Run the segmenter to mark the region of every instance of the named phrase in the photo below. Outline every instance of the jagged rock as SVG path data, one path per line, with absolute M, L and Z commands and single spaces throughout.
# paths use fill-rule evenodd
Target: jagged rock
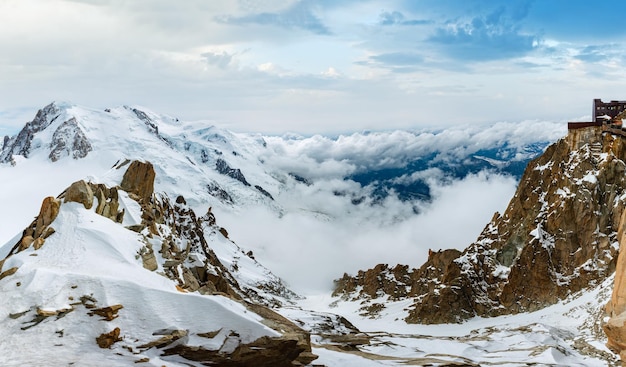
M 97 337 L 96 341 L 99 347 L 105 349 L 110 349 L 113 344 L 117 342 L 123 340 L 119 337 L 120 335 L 120 328 L 117 327 L 108 333 L 104 333 Z
M 210 183 L 206 185 L 207 190 L 209 194 L 217 198 L 221 201 L 228 204 L 234 204 L 234 201 L 230 194 L 225 190 L 221 188 L 218 184 L 214 182 L 210 182 Z
M 606 314 L 610 318 L 603 326 L 604 331 L 608 338 L 607 345 L 611 350 L 619 354 L 622 361 L 626 361 L 626 266 L 626 251 L 620 251 L 617 262 L 615 273 L 613 292 L 610 300 L 605 307 Z M 626 211 L 624 211 L 620 220 L 618 238 L 620 245 L 620 249 L 625 248 L 626 244 Z
M 46 239 L 56 232 L 54 228 L 50 227 L 48 227 L 41 236 L 41 238 Z
M 98 202 L 96 209 L 96 213 L 119 223 L 122 223 L 125 210 L 119 211 L 119 195 L 116 187 L 109 188 L 102 184 L 91 184 L 91 187 Z
M 35 117 L 31 122 L 27 123 L 17 136 L 11 139 L 4 139 L 3 144 L 3 148 L 0 154 L 0 163 L 7 163 L 12 162 L 13 155 L 21 155 L 25 157 L 29 156 L 31 149 L 31 144 L 35 133 L 42 131 L 55 121 L 59 116 L 61 111 L 54 102 L 49 105 L 38 111 Z
M 141 249 L 140 254 L 144 268 L 150 271 L 154 271 L 158 269 L 158 266 L 156 258 L 153 250 L 151 246 L 147 245 Z
M 208 363 L 225 367 L 293 367 L 297 359 L 304 350 L 298 345 L 298 341 L 290 338 L 278 337 L 274 338 L 268 337 L 262 337 L 249 344 L 239 344 L 232 353 L 224 353 L 195 346 L 177 345 L 164 351 L 164 355 L 179 355 L 184 358 L 193 361 L 203 363 Z M 311 360 L 312 356 L 306 355 L 306 360 Z
M 118 317 L 120 315 L 117 315 L 118 311 L 122 309 L 123 307 L 120 303 L 115 305 L 105 307 L 92 309 L 88 314 L 91 316 L 96 315 L 100 316 L 104 319 L 102 320 L 111 321 Z
M 85 209 L 92 209 L 93 203 L 94 195 L 90 185 L 83 180 L 79 180 L 71 184 L 69 188 L 65 192 L 64 198 L 64 202 L 75 202 L 80 203 L 84 205 Z
M 229 166 L 227 162 L 220 158 L 216 162 L 216 170 L 220 173 L 241 182 L 246 186 L 252 186 L 248 182 L 243 174 L 240 169 L 234 169 Z
M 153 193 L 154 189 L 155 172 L 153 166 L 150 162 L 145 162 L 133 161 L 128 168 L 123 177 L 121 188 L 127 192 L 136 194 L 140 198 L 144 200 L 149 200 Z
M 53 163 L 64 156 L 71 156 L 75 159 L 84 158 L 92 150 L 92 146 L 85 134 L 79 126 L 77 120 L 74 118 L 69 119 L 71 120 L 66 121 L 57 128 L 52 137 L 52 141 L 50 145 L 51 150 L 49 156 L 49 157 Z
M 409 294 L 412 282 L 411 273 L 406 265 L 398 265 L 391 269 L 385 264 L 378 264 L 372 269 L 365 271 L 359 271 L 355 278 L 346 274 L 340 279 L 335 281 L 335 288 L 332 296 L 347 295 L 351 295 L 359 286 L 361 290 L 358 295 L 353 295 L 357 298 L 376 298 L 382 293 L 390 295 L 390 300 L 395 300 L 402 299 Z
M 626 140 L 621 137 L 602 133 L 600 126 L 570 131 L 569 136 L 552 145 L 539 157 L 528 164 L 515 195 L 502 215 L 496 213 L 475 242 L 461 252 L 454 250 L 430 254 L 427 262 L 417 271 L 411 274 L 411 296 L 415 301 L 405 321 L 412 323 L 442 323 L 459 322 L 475 316 L 491 316 L 532 311 L 550 305 L 605 278 L 615 270 L 617 231 L 626 202 Z M 380 281 L 377 286 L 367 290 L 367 294 L 379 297 L 396 292 Z M 375 279 L 387 269 L 373 269 L 370 278 Z M 342 284 L 350 284 L 350 279 L 345 277 Z
M 53 197 L 46 197 L 43 201 L 40 210 L 39 214 L 36 219 L 36 224 L 34 233 L 32 237 L 39 237 L 47 228 L 54 220 L 57 216 L 60 209 L 61 201 Z
M 155 335 L 163 335 L 159 338 L 151 342 L 138 346 L 138 348 L 143 349 L 149 349 L 154 347 L 158 348 L 162 348 L 169 345 L 178 340 L 187 336 L 189 331 L 185 330 L 165 330 L 152 334 Z
M 23 236 L 20 241 L 18 253 L 19 252 L 23 251 L 30 247 L 33 242 L 34 242 L 34 238 L 32 236 L 26 235 L 27 236 Z
M 267 191 L 262 187 L 259 185 L 255 185 L 254 187 L 265 196 L 271 199 L 272 200 L 274 200 L 273 196 Z
M 310 334 L 299 327 L 291 321 L 270 309 L 264 306 L 248 302 L 247 301 L 246 307 L 251 311 L 264 318 L 263 324 L 283 334 L 282 339 L 290 339 L 296 341 L 295 348 L 300 351 L 294 359 L 298 362 L 306 366 L 318 357 L 311 352 Z

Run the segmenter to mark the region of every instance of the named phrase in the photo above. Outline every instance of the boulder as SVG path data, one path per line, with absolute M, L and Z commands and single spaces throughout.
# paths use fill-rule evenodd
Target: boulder
M 104 333 L 97 337 L 96 341 L 99 347 L 105 349 L 110 349 L 113 344 L 117 342 L 123 340 L 119 337 L 120 333 L 120 329 L 117 327 L 108 333 Z
M 141 199 L 145 200 L 149 200 L 153 193 L 154 189 L 155 172 L 153 166 L 150 162 L 145 162 L 133 161 L 125 172 L 121 185 L 120 185 L 123 190 L 136 195 Z
M 92 209 L 93 203 L 94 195 L 90 185 L 83 180 L 74 182 L 66 191 L 65 194 L 65 202 L 75 202 L 82 203 L 86 209 Z

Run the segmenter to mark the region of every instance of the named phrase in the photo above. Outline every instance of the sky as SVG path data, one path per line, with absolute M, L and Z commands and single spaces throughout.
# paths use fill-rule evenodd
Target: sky
M 97 108 L 137 105 L 186 120 L 206 120 L 234 131 L 279 134 L 287 132 L 336 134 L 368 130 L 408 129 L 431 126 L 528 120 L 564 121 L 589 117 L 592 98 L 624 99 L 626 32 L 623 20 L 626 1 L 551 0 L 227 0 L 221 1 L 195 0 L 0 0 L 0 134 L 14 134 L 37 110 L 52 101 L 66 101 Z

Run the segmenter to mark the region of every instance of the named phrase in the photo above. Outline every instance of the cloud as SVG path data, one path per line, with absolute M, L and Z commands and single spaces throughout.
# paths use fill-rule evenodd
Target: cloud
M 241 16 L 224 16 L 216 17 L 215 20 L 222 23 L 237 25 L 246 25 L 251 24 L 276 26 L 281 28 L 290 29 L 298 29 L 305 30 L 320 35 L 329 35 L 333 33 L 330 30 L 315 13 L 312 1 L 297 1 L 286 9 L 280 12 L 264 12 Z
M 433 22 L 432 20 L 412 19 L 406 19 L 403 13 L 398 11 L 391 12 L 382 12 L 380 15 L 380 19 L 379 23 L 384 26 L 396 25 L 405 26 L 411 26 L 432 24 Z
M 417 65 L 420 65 L 424 63 L 424 58 L 423 56 L 413 52 L 394 52 L 390 53 L 386 53 L 372 56 L 368 59 L 376 65 L 380 65 L 386 67 L 388 67 L 397 72 L 406 72 L 413 71 Z
M 333 138 L 317 135 L 310 137 L 295 137 L 285 138 L 278 136 L 269 136 L 263 137 L 268 145 L 267 155 L 262 157 L 267 164 L 281 170 L 295 173 L 310 178 L 324 177 L 343 178 L 352 173 L 387 168 L 401 167 L 414 160 L 436 153 L 439 159 L 456 160 L 466 158 L 477 151 L 497 147 L 504 143 L 521 151 L 529 144 L 539 141 L 549 142 L 557 140 L 565 134 L 565 124 L 541 121 L 526 121 L 518 123 L 504 122 L 488 125 L 467 125 L 450 127 L 439 131 L 430 129 L 417 132 L 403 131 L 356 133 L 349 135 L 343 135 Z
M 615 44 L 605 44 L 603 45 L 593 45 L 587 46 L 581 49 L 574 57 L 574 58 L 585 62 L 594 63 L 602 62 L 611 60 L 620 59 L 624 57 L 624 52 L 619 45 Z
M 339 278 L 345 272 L 354 274 L 359 270 L 371 268 L 379 263 L 402 264 L 418 267 L 426 260 L 429 249 L 454 248 L 461 249 L 472 243 L 496 211 L 502 211 L 515 190 L 516 183 L 512 178 L 482 173 L 462 180 L 435 187 L 433 203 L 422 206 L 422 214 L 416 216 L 411 205 L 391 198 L 385 201 L 382 206 L 353 205 L 348 198 L 334 195 L 328 190 L 320 190 L 313 195 L 308 191 L 300 193 L 293 192 L 289 198 L 277 198 L 298 205 L 298 200 L 306 200 L 302 207 L 309 205 L 309 201 L 316 201 L 325 212 L 342 213 L 332 217 L 312 211 L 302 211 L 292 210 L 280 219 L 260 208 L 248 209 L 241 213 L 216 213 L 219 223 L 228 229 L 232 239 L 245 249 L 252 249 L 257 259 L 288 282 L 296 291 L 306 294 L 325 293 L 331 289 L 333 280 Z
M 503 59 L 524 56 L 537 48 L 541 41 L 538 35 L 523 32 L 517 23 L 518 19 L 514 19 L 506 15 L 505 7 L 501 7 L 485 15 L 476 16 L 468 20 L 461 19 L 448 21 L 444 26 L 438 27 L 428 39 L 430 43 L 442 46 L 442 51 L 455 58 L 466 60 L 478 61 Z
M 209 65 L 213 65 L 221 69 L 225 69 L 229 67 L 233 61 L 234 55 L 225 51 L 219 52 L 207 52 L 200 54 L 206 61 Z

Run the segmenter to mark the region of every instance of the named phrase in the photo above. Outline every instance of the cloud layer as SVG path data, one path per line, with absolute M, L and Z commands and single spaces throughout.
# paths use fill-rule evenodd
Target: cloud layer
M 260 208 L 249 210 L 236 214 L 226 212 L 218 214 L 219 222 L 228 229 L 232 239 L 245 248 L 253 250 L 256 258 L 290 283 L 297 291 L 307 294 L 330 291 L 332 282 L 346 272 L 354 274 L 359 270 L 371 268 L 379 263 L 402 264 L 418 267 L 427 259 L 428 251 L 449 248 L 463 249 L 474 240 L 496 211 L 503 211 L 508 201 L 514 192 L 516 184 L 512 178 L 482 173 L 462 180 L 435 187 L 433 203 L 423 205 L 421 214 L 408 216 L 412 209 L 410 204 L 391 199 L 379 206 L 354 206 L 345 198 L 329 195 L 327 191 L 315 191 L 312 196 L 305 192 L 292 198 L 295 206 L 298 200 L 305 200 L 301 207 L 310 206 L 315 200 L 324 212 L 345 212 L 343 217 L 330 217 L 311 211 L 298 211 L 293 209 L 280 219 Z
M 437 167 L 398 177 L 399 181 L 424 180 L 429 185 L 432 201 L 426 202 L 413 200 L 403 201 L 393 195 L 374 201 L 368 188 L 346 178 L 354 173 L 386 168 L 403 167 L 409 161 L 425 156 L 433 156 L 440 161 L 451 160 L 461 163 L 478 151 L 506 145 L 514 148 L 509 160 L 521 159 L 527 146 L 539 142 L 552 142 L 565 135 L 563 124 L 534 121 L 518 123 L 501 123 L 490 126 L 459 126 L 442 130 L 414 132 L 401 131 L 354 134 L 332 138 L 319 135 L 310 137 L 292 136 L 263 136 L 267 146 L 266 153 L 259 157 L 270 172 L 291 172 L 308 179 L 309 185 L 292 180 L 274 197 L 286 210 L 280 219 L 260 206 L 235 213 L 227 211 L 217 213 L 220 223 L 226 227 L 234 240 L 243 247 L 252 249 L 259 260 L 286 280 L 297 290 L 304 293 L 328 291 L 332 286 L 332 281 L 347 272 L 352 274 L 380 263 L 396 264 L 400 263 L 418 267 L 426 260 L 429 249 L 464 248 L 474 241 L 496 211 L 502 212 L 515 191 L 515 178 L 485 170 L 459 179 L 447 175 Z M 354 199 L 360 196 L 365 198 L 356 205 Z M 355 195 L 340 195 L 345 192 Z

